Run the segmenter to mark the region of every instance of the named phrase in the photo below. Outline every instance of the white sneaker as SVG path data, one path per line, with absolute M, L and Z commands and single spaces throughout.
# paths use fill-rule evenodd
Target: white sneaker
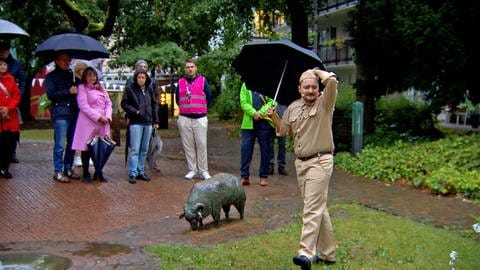
M 190 180 L 194 177 L 196 176 L 196 172 L 194 171 L 189 171 L 185 176 L 186 179 Z
M 201 174 L 201 175 L 204 180 L 210 179 L 211 178 L 210 174 L 206 171 L 203 171 Z
M 76 167 L 80 167 L 82 166 L 82 162 L 80 157 L 79 156 L 75 156 L 74 159 L 73 165 Z

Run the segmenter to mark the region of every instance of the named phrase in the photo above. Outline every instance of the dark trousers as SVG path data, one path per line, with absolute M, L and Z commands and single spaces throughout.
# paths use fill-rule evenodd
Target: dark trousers
M 8 171 L 11 158 L 12 149 L 14 145 L 16 142 L 15 137 L 13 132 L 7 131 L 1 131 L 0 134 L 0 169 L 3 170 Z
M 277 162 L 278 168 L 280 168 L 284 169 L 286 165 L 286 137 L 281 137 L 273 136 L 271 142 L 271 151 L 269 164 L 270 168 L 274 169 L 275 159 L 275 148 L 274 146 L 275 142 L 275 138 L 277 141 L 277 146 L 278 144 L 277 153 Z
M 251 129 L 253 130 L 242 129 L 241 134 L 242 134 L 241 151 L 241 168 L 240 170 L 241 178 L 248 179 L 250 175 L 250 163 L 251 163 L 254 150 L 254 145 L 257 138 L 260 148 L 260 159 L 259 178 L 268 178 L 268 169 L 271 151 L 270 149 L 271 143 L 270 143 L 272 136 L 272 129 Z

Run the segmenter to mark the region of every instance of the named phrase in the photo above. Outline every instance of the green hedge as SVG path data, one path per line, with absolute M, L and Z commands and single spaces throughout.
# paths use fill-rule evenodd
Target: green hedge
M 362 152 L 353 157 L 348 153 L 337 153 L 335 160 L 335 166 L 353 174 L 369 178 L 390 181 L 407 180 L 417 187 L 426 187 L 439 194 L 454 194 L 461 193 L 471 198 L 480 199 L 480 153 L 479 149 L 480 143 L 480 135 L 450 135 L 445 138 L 431 142 L 407 142 L 399 140 L 390 145 L 366 145 Z

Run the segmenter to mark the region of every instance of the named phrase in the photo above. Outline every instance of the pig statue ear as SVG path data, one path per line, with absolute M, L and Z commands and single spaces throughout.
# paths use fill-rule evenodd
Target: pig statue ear
M 203 218 L 202 213 L 205 208 L 205 205 L 202 203 L 197 203 L 194 207 L 194 213 L 195 211 L 200 218 Z

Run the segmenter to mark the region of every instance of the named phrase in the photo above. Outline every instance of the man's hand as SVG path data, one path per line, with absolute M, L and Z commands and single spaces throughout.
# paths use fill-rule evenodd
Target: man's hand
M 331 72 L 329 72 L 319 69 L 315 69 L 314 71 L 317 77 L 319 77 L 322 83 L 327 79 L 332 76 L 336 77 L 335 73 Z
M 276 111 L 276 107 L 270 107 L 269 109 L 268 107 L 267 114 L 269 117 L 272 117 L 273 115 Z

